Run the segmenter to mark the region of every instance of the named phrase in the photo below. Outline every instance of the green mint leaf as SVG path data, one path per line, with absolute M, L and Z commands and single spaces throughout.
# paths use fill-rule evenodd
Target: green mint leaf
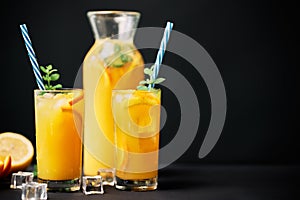
M 141 85 L 148 84 L 148 81 L 143 80 L 138 83 Z
M 49 70 L 47 71 L 52 70 L 53 66 L 52 68 L 52 65 L 48 65 L 47 67 L 46 65 L 46 69 Z
M 124 63 L 127 63 L 128 61 L 128 56 L 126 54 L 122 54 L 119 56 L 120 60 Z
M 143 85 L 139 85 L 138 87 L 137 85 L 137 90 L 142 90 L 147 91 L 148 89 L 149 88 Z
M 41 66 L 40 65 L 40 70 L 41 68 L 42 72 L 47 73 L 47 71 L 45 67 Z
M 60 84 L 58 84 L 54 86 L 53 85 L 53 89 L 57 89 L 62 88 L 62 85 Z
M 50 77 L 51 81 L 57 81 L 59 79 L 60 75 L 57 73 L 53 74 L 51 74 Z
M 163 83 L 161 82 L 165 81 L 165 78 L 159 78 L 155 79 L 153 83 L 156 84 Z
M 42 77 L 44 78 L 43 79 L 46 81 L 50 81 L 51 80 L 49 76 L 47 75 Z
M 153 73 L 151 69 L 147 68 L 145 68 L 144 71 L 144 73 L 148 75 L 152 75 L 152 73 Z
M 53 74 L 51 73 L 58 71 L 57 69 L 52 69 L 54 70 L 49 71 L 49 74 Z
M 152 70 L 150 71 L 153 71 L 155 67 L 155 65 L 156 64 L 152 65 L 150 69 Z
M 121 46 L 119 44 L 115 44 L 114 47 L 114 51 L 115 53 L 119 53 L 121 50 Z
M 132 57 L 126 54 L 121 54 L 121 56 L 120 57 L 123 63 L 131 62 L 133 60 Z
M 127 55 L 126 54 L 122 54 L 121 53 L 120 58 L 123 63 L 127 63 L 129 59 Z

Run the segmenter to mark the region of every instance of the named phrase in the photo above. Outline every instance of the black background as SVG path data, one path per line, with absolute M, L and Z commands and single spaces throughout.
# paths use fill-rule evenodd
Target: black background
M 39 1 L 35 0 L 21 1 L 3 1 L 1 7 L 1 65 L 0 132 L 11 131 L 21 133 L 34 142 L 34 121 L 33 90 L 37 87 L 19 28 L 19 24 L 26 23 L 38 58 L 39 64 L 44 65 L 51 63 L 60 70 L 62 77 L 61 82 L 66 86 L 72 86 L 77 72 L 85 55 L 93 43 L 93 37 L 86 14 L 87 10 L 134 10 L 143 13 L 138 27 L 164 27 L 166 20 L 175 22 L 174 29 L 191 37 L 204 47 L 215 62 L 223 78 L 227 93 L 228 107 L 226 123 L 219 141 L 211 153 L 202 160 L 198 159 L 197 155 L 209 121 L 209 96 L 202 79 L 189 64 L 182 60 L 178 56 L 166 53 L 163 63 L 177 69 L 190 81 L 197 94 L 201 108 L 201 120 L 197 137 L 189 149 L 179 160 L 207 163 L 243 163 L 266 164 L 299 164 L 299 157 L 296 153 L 299 149 L 296 125 L 296 111 L 298 107 L 295 95 L 300 91 L 296 87 L 296 80 L 298 76 L 296 72 L 296 56 L 297 50 L 295 29 L 297 25 L 296 20 L 296 6 L 289 1 L 253 0 L 192 0 L 81 0 L 77 1 L 65 0 Z M 175 108 L 162 135 L 162 144 L 166 144 L 173 137 L 172 133 L 168 133 L 180 115 Z M 164 99 L 165 108 L 171 108 L 176 101 L 166 89 Z M 155 50 L 144 50 L 145 62 L 153 62 L 155 58 Z

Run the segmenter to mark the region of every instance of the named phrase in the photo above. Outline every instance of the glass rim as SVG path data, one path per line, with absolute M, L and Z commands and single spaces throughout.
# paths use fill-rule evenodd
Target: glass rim
M 133 11 L 117 10 L 100 10 L 96 11 L 96 10 L 94 11 L 89 11 L 87 12 L 87 16 L 89 17 L 93 15 L 98 15 L 115 16 L 123 16 L 121 15 L 128 16 L 135 16 L 140 17 L 141 13 L 137 11 Z
M 83 91 L 83 89 L 81 88 L 59 88 L 61 89 L 51 90 L 46 90 L 34 89 L 35 92 L 42 92 L 51 93 L 60 92 L 75 91 Z
M 154 92 L 156 93 L 162 90 L 159 88 L 155 88 L 153 89 L 152 87 L 152 90 L 143 90 L 129 89 L 112 89 L 112 92 L 122 92 L 126 93 L 124 92 L 129 93 L 131 93 L 136 91 L 141 92 L 151 92 L 153 93 Z

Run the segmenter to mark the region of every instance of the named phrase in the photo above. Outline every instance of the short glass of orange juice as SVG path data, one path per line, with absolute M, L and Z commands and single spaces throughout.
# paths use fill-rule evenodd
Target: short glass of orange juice
M 83 114 L 84 110 L 83 93 L 83 89 L 63 89 L 59 90 L 34 90 L 35 110 L 36 140 L 37 166 L 38 182 L 47 183 L 49 190 L 64 191 L 76 191 L 80 189 L 82 166 L 82 145 L 83 123 Z
M 155 190 L 157 187 L 158 165 L 160 118 L 161 90 L 157 89 L 151 89 L 150 91 L 134 90 L 113 90 L 112 95 L 112 108 L 114 119 L 115 129 L 115 166 L 116 170 L 115 185 L 116 189 L 125 190 L 142 191 Z

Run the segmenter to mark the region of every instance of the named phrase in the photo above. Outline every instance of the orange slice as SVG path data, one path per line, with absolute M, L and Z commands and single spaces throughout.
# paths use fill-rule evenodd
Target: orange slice
M 150 109 L 154 106 L 160 104 L 159 99 L 158 97 L 151 93 L 143 91 L 135 91 L 133 95 L 129 100 L 129 113 L 132 120 L 138 125 L 144 127 L 150 125 L 151 123 Z
M 11 167 L 10 172 L 17 172 L 17 171 L 26 169 L 31 163 L 34 153 L 34 149 L 31 142 L 27 138 L 20 134 L 9 132 L 5 132 L 7 133 L 1 133 L 0 136 L 0 160 L 2 160 L 9 155 L 11 156 Z M 5 166 L 5 161 L 3 170 L 4 172 Z
M 5 157 L 3 164 L 3 168 L 1 173 L 0 174 L 0 178 L 2 178 L 6 177 L 9 173 L 11 168 L 12 160 L 10 155 L 9 155 Z
M 1 174 L 3 170 L 4 165 L 3 161 L 0 160 L 0 177 L 1 175 Z
M 82 100 L 84 97 L 83 98 L 83 93 L 82 93 L 78 96 L 77 96 L 73 99 L 69 101 L 69 105 L 71 105 L 71 106 Z

